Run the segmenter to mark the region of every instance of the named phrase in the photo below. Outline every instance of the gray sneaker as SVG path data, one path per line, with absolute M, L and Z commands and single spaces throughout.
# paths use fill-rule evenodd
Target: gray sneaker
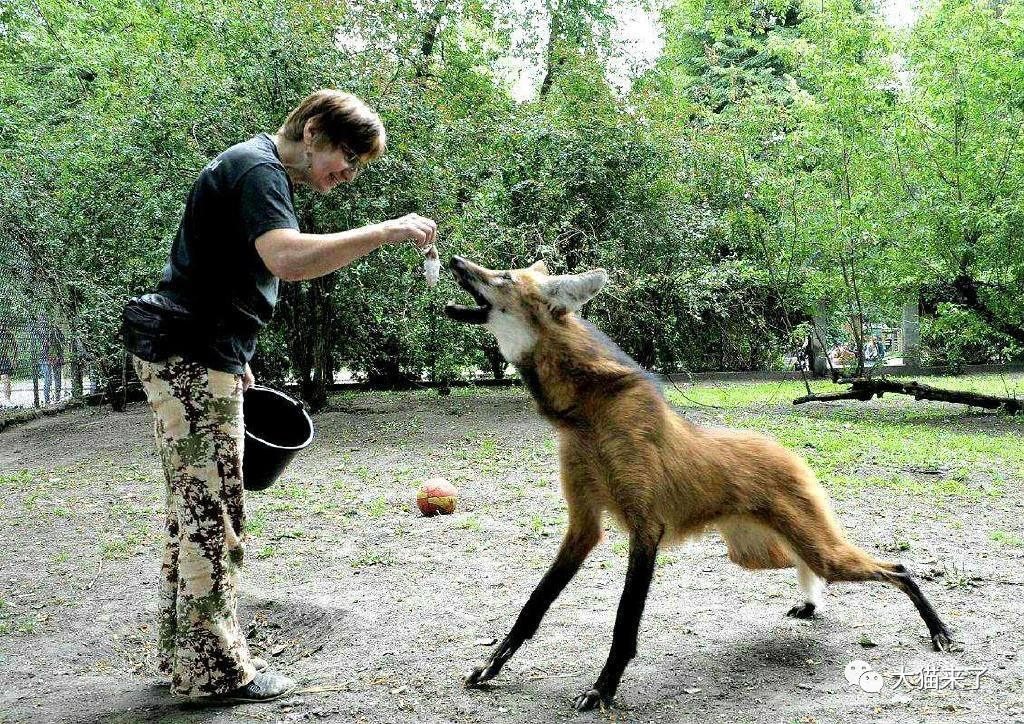
M 297 685 L 294 680 L 283 675 L 268 671 L 256 672 L 255 678 L 247 684 L 234 690 L 215 697 L 220 701 L 227 703 L 248 702 L 261 702 L 273 700 L 287 695 L 293 692 Z

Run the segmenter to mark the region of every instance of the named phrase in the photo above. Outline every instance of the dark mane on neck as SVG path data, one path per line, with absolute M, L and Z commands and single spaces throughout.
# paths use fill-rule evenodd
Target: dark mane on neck
M 629 369 L 635 374 L 645 379 L 653 385 L 663 397 L 661 380 L 655 375 L 644 368 L 624 351 L 610 338 L 595 325 L 587 320 L 578 317 L 577 322 L 587 333 L 602 355 Z
M 573 318 L 567 321 L 565 328 L 537 347 L 529 358 L 516 365 L 522 379 L 545 417 L 567 424 L 581 423 L 580 413 L 581 403 L 595 395 L 610 396 L 639 384 L 647 384 L 658 395 L 663 397 L 660 381 L 629 356 L 593 324 L 584 320 Z

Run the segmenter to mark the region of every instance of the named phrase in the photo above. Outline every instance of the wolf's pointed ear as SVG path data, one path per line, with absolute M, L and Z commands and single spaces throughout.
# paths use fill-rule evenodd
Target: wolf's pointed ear
M 527 269 L 530 271 L 537 272 L 545 275 L 549 274 L 547 267 L 543 260 L 538 260 Z
M 577 311 L 600 291 L 608 280 L 607 272 L 603 269 L 597 269 L 575 275 L 566 275 L 551 277 L 543 285 L 543 290 L 547 297 L 548 303 L 553 312 Z

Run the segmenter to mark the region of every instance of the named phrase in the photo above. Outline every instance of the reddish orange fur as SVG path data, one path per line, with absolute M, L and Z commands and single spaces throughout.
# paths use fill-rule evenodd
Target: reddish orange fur
M 729 546 L 731 560 L 747 568 L 781 568 L 795 564 L 794 555 L 801 557 L 815 573 L 829 581 L 874 579 L 890 568 L 849 543 L 831 512 L 827 495 L 802 459 L 769 438 L 752 432 L 700 428 L 681 418 L 669 407 L 654 384 L 634 369 L 610 357 L 573 314 L 549 316 L 539 312 L 545 303 L 528 271 L 519 272 L 518 301 L 543 339 L 521 366 L 533 367 L 552 411 L 572 410 L 568 418 L 551 417 L 559 432 L 563 493 L 570 506 L 570 524 L 585 540 L 593 537 L 581 529 L 599 526 L 600 511 L 607 510 L 629 531 L 645 531 L 653 538 L 662 529 L 666 543 L 702 533 L 707 527 L 718 527 Z
M 608 659 L 593 686 L 575 699 L 574 708 L 582 711 L 611 700 L 628 661 L 635 655 L 640 620 L 654 570 L 658 547 L 717 527 L 728 545 L 730 560 L 750 569 L 797 567 L 805 602 L 792 608 L 787 615 L 807 619 L 819 606 L 820 581 L 885 581 L 901 589 L 912 601 L 928 627 L 934 648 L 949 650 L 951 634 L 903 566 L 877 560 L 848 542 L 832 513 L 826 493 L 803 460 L 774 441 L 755 433 L 696 427 L 671 410 L 655 381 L 597 331 L 581 322 L 571 313 L 598 292 L 608 277 L 602 269 L 570 277 L 549 277 L 541 264 L 525 270 L 494 272 L 455 256 L 452 269 L 479 306 L 474 309 L 453 304 L 448 312 L 455 319 L 489 326 L 506 358 L 515 364 L 543 413 L 558 429 L 562 489 L 569 508 L 569 526 L 558 555 L 525 604 L 511 631 L 485 662 L 466 675 L 466 686 L 475 686 L 494 677 L 525 640 L 532 637 L 546 611 L 601 537 L 603 511 L 609 511 L 630 534 L 629 563 Z

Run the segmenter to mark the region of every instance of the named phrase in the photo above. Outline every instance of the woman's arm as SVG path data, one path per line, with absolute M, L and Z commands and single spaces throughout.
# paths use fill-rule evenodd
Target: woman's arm
M 413 213 L 399 218 L 333 234 L 308 234 L 292 229 L 275 229 L 261 235 L 255 241 L 257 251 L 270 272 L 284 281 L 298 281 L 322 276 L 347 265 L 384 244 L 412 240 L 420 249 L 433 244 L 436 236 L 436 222 Z

